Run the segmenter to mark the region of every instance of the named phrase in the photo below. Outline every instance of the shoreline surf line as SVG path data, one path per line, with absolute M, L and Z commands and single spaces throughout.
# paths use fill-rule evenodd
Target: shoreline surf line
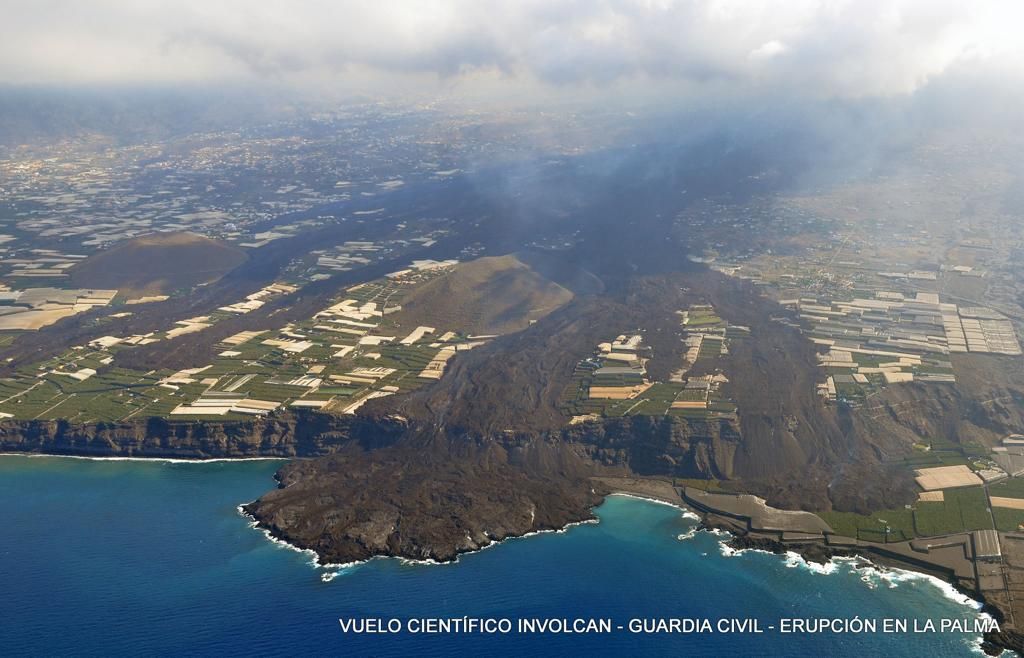
M 70 455 L 45 453 L 30 453 L 7 452 L 0 453 L 0 457 L 49 458 L 100 461 L 158 462 L 167 463 L 197 464 L 254 461 L 287 461 L 303 458 L 295 457 L 242 457 L 188 458 L 154 457 L 101 456 Z
M 236 506 L 238 513 L 246 519 L 249 527 L 260 531 L 274 544 L 294 551 L 312 556 L 308 564 L 316 569 L 343 571 L 379 559 L 393 559 L 404 565 L 442 566 L 457 564 L 463 556 L 475 554 L 512 540 L 523 539 L 544 534 L 559 534 L 564 533 L 577 526 L 600 523 L 597 518 L 571 522 L 560 528 L 536 530 L 519 535 L 509 536 L 502 539 L 492 539 L 489 543 L 474 549 L 457 553 L 452 560 L 442 561 L 430 559 L 419 559 L 389 555 L 375 555 L 366 559 L 343 563 L 321 562 L 320 556 L 312 549 L 302 548 L 286 540 L 274 536 L 270 530 L 261 526 L 253 516 L 245 511 L 244 504 Z M 322 575 L 322 579 L 326 582 L 332 580 L 338 573 Z
M 605 497 L 617 496 L 636 499 L 655 504 L 665 505 L 679 510 L 683 512 L 683 517 L 692 520 L 700 520 L 700 515 L 687 507 L 682 502 L 678 503 L 671 502 L 663 499 L 650 497 L 633 493 L 620 491 L 616 491 L 609 494 Z
M 865 576 L 873 576 L 889 584 L 891 589 L 897 587 L 895 583 L 915 581 L 926 581 L 941 591 L 944 597 L 956 603 L 969 607 L 984 615 L 985 603 L 959 590 L 951 583 L 935 575 L 903 567 L 881 564 L 871 559 L 869 555 L 860 552 L 850 556 L 834 556 L 824 563 L 809 561 L 796 551 L 790 550 L 780 553 L 758 548 L 734 548 L 727 543 L 737 535 L 729 531 L 716 528 L 703 528 L 679 535 L 676 539 L 683 541 L 691 539 L 699 532 L 704 532 L 716 538 L 722 557 L 738 557 L 748 553 L 772 556 L 780 559 L 783 565 L 789 568 L 801 568 L 806 571 L 818 575 L 834 575 L 842 564 L 849 566 Z M 874 586 L 865 577 L 861 577 L 862 581 L 870 587 Z M 864 566 L 854 567 L 854 562 L 860 562 Z
M 600 523 L 597 517 L 569 523 L 560 528 L 537 530 L 496 540 L 474 549 L 458 553 L 452 560 L 442 561 L 430 559 L 418 559 L 399 556 L 377 555 L 361 560 L 344 563 L 321 562 L 319 554 L 311 549 L 305 549 L 273 535 L 270 530 L 259 525 L 253 516 L 245 511 L 244 504 L 236 507 L 237 511 L 247 520 L 249 526 L 260 531 L 273 543 L 300 553 L 312 555 L 309 565 L 317 569 L 343 571 L 379 559 L 394 559 L 405 565 L 439 566 L 457 564 L 462 556 L 477 553 L 516 539 L 524 539 L 539 535 L 552 533 L 559 534 L 564 533 L 577 526 Z M 615 491 L 605 497 L 617 496 L 639 500 L 649 503 L 668 506 L 680 510 L 685 518 L 699 520 L 699 515 L 680 504 L 627 492 Z M 322 579 L 327 583 L 339 574 L 337 572 L 332 574 L 323 574 Z

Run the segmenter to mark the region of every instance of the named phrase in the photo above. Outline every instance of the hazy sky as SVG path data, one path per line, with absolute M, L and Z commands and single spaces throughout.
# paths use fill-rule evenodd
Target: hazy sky
M 948 71 L 982 71 L 1017 76 L 1024 59 L 1020 29 L 1024 22 L 1024 2 L 971 0 L 814 1 L 810 0 L 422 0 L 409 2 L 333 0 L 90 0 L 86 2 L 0 0 L 0 83 L 45 85 L 147 83 L 271 82 L 309 86 L 321 84 L 367 84 L 376 87 L 463 90 L 514 88 L 556 90 L 609 89 L 621 84 L 659 85 L 676 88 L 765 89 L 786 93 L 791 88 L 825 97 L 853 98 L 908 93 Z

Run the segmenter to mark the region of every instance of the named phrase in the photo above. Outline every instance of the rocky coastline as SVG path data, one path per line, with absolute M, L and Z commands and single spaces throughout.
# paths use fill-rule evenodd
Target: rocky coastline
M 1005 602 L 990 600 L 984 590 L 969 585 L 946 565 L 928 562 L 922 559 L 903 559 L 898 555 L 870 544 L 843 546 L 831 545 L 826 537 L 795 541 L 784 541 L 765 533 L 755 531 L 736 522 L 732 518 L 705 511 L 700 513 L 700 528 L 727 532 L 731 535 L 726 545 L 735 550 L 758 550 L 778 555 L 795 554 L 806 562 L 826 565 L 836 558 L 857 558 L 861 560 L 855 568 L 892 568 L 912 571 L 937 578 L 947 583 L 957 592 L 980 603 L 982 612 L 991 615 L 1000 626 L 1000 630 L 984 633 L 980 647 L 986 655 L 998 656 L 1008 649 L 1024 656 L 1024 636 L 1014 628 L 1005 626 L 1008 620 L 1012 618 L 1012 610 L 1008 609 Z
M 863 557 L 877 563 L 936 575 L 983 605 L 1002 624 L 1008 617 L 1004 602 L 987 600 L 983 592 L 970 587 L 948 569 L 920 559 L 905 560 L 871 546 L 834 545 L 822 537 L 780 542 L 780 535 L 753 531 L 737 518 L 696 508 L 671 481 L 674 477 L 713 478 L 731 466 L 727 459 L 740 437 L 729 423 L 687 426 L 656 419 L 624 419 L 554 432 L 508 432 L 497 438 L 454 436 L 415 427 L 399 416 L 342 417 L 300 412 L 275 415 L 242 422 L 142 420 L 133 423 L 76 425 L 61 421 L 0 421 L 0 452 L 127 458 L 222 459 L 268 457 L 293 459 L 277 472 L 279 487 L 240 508 L 256 526 L 277 540 L 316 554 L 320 564 L 345 564 L 383 556 L 442 564 L 507 539 L 560 529 L 594 519 L 593 510 L 609 494 L 624 493 L 661 501 L 700 513 L 704 527 L 730 531 L 730 547 L 782 553 L 795 552 L 808 562 L 825 563 L 836 557 Z M 1024 636 L 1011 629 L 985 635 L 983 648 L 993 656 L 1004 648 L 1024 653 Z
M 345 564 L 364 561 L 377 557 L 392 557 L 414 561 L 439 564 L 457 561 L 460 555 L 484 549 L 504 540 L 551 531 L 561 531 L 572 525 L 593 520 L 593 509 L 601 504 L 607 496 L 621 494 L 666 503 L 700 516 L 699 529 L 729 532 L 728 547 L 737 550 L 758 550 L 780 555 L 795 554 L 807 562 L 826 565 L 836 558 L 860 558 L 857 568 L 893 568 L 913 571 L 938 578 L 948 583 L 958 592 L 981 603 L 983 612 L 990 614 L 1002 627 L 1007 619 L 1006 610 L 986 599 L 984 592 L 967 586 L 947 568 L 939 564 L 930 565 L 920 560 L 903 560 L 889 552 L 879 551 L 870 546 L 831 546 L 825 538 L 786 542 L 752 530 L 730 517 L 695 509 L 670 481 L 625 475 L 603 475 L 589 478 L 592 497 L 578 501 L 576 506 L 563 509 L 561 516 L 547 516 L 542 524 L 530 522 L 524 515 L 514 515 L 495 532 L 467 532 L 464 542 L 446 540 L 443 535 L 432 539 L 438 543 L 408 544 L 400 541 L 378 544 L 376 550 L 372 541 L 358 540 L 347 551 L 337 551 L 337 544 L 320 545 L 296 534 L 293 527 L 279 525 L 275 517 L 258 501 L 242 506 L 242 510 L 253 522 L 254 526 L 267 532 L 276 539 L 299 549 L 314 551 L 320 564 Z M 995 656 L 1007 649 L 1024 654 L 1024 636 L 1011 628 L 984 634 L 981 647 L 987 654 Z M 467 528 L 477 527 L 470 513 L 462 516 Z M 280 484 L 282 489 L 287 489 L 290 477 L 284 468 L 285 475 Z
M 869 548 L 849 549 L 828 546 L 824 541 L 815 541 L 797 545 L 790 545 L 765 537 L 745 534 L 734 534 L 726 544 L 736 550 L 758 550 L 780 555 L 795 552 L 803 561 L 824 565 L 838 557 L 859 558 L 863 560 L 856 568 L 894 568 L 915 571 L 936 577 L 946 582 L 961 594 L 977 601 L 982 605 L 982 612 L 989 614 L 1002 626 L 1007 618 L 1003 609 L 987 600 L 983 592 L 963 586 L 958 580 L 943 569 L 926 569 L 919 562 L 909 563 L 873 551 Z M 1013 629 L 987 632 L 982 639 L 981 648 L 988 655 L 997 656 L 1008 649 L 1024 656 L 1024 636 Z M 702 522 L 702 527 L 724 529 L 719 527 Z

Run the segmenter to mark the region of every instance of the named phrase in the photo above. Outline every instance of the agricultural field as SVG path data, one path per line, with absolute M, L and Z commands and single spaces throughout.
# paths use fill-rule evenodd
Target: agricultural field
M 697 305 L 675 313 L 679 318 L 685 353 L 679 369 L 673 373 L 668 381 L 649 380 L 644 363 L 652 356 L 642 333 L 621 336 L 599 345 L 593 355 L 579 362 L 561 398 L 563 411 L 577 421 L 594 416 L 617 417 L 633 415 L 668 416 L 706 420 L 710 419 L 735 417 L 737 406 L 723 395 L 721 386 L 728 381 L 716 366 L 718 359 L 728 354 L 729 341 L 745 339 L 750 334 L 746 327 L 731 326 L 717 315 L 710 305 Z
M 993 515 L 995 519 L 996 529 L 1003 532 L 1018 532 L 1024 529 L 1024 510 L 1006 508 L 1002 507 L 993 507 Z
M 915 469 L 944 466 L 966 465 L 976 470 L 976 460 L 990 458 L 990 451 L 979 444 L 969 443 L 959 444 L 945 439 L 935 438 L 930 440 L 926 444 L 922 443 L 914 446 L 914 452 L 902 460 L 908 468 Z
M 979 486 L 959 489 L 947 489 L 943 491 L 945 500 L 941 502 L 919 502 L 907 509 L 893 509 L 883 510 L 867 515 L 833 511 L 818 513 L 838 534 L 867 541 L 883 542 L 902 541 L 919 537 L 927 537 L 983 529 L 992 529 L 992 525 L 983 488 Z
M 1015 477 L 1006 479 L 989 485 L 989 492 L 991 496 L 996 497 L 1015 498 L 1024 499 L 1024 477 Z
M 983 487 L 969 487 L 958 489 L 947 489 L 943 491 L 945 500 L 941 502 L 920 502 L 915 505 L 914 517 L 916 533 L 920 536 L 932 536 L 972 530 L 989 529 L 993 528 L 991 517 L 988 511 L 986 498 Z
M 107 336 L 67 350 L 43 362 L 20 368 L 0 382 L 0 415 L 27 420 L 66 420 L 77 423 L 122 422 L 135 418 L 158 417 L 186 420 L 210 419 L 239 420 L 293 406 L 333 413 L 351 413 L 369 399 L 415 389 L 442 376 L 447 362 L 459 352 L 479 346 L 484 341 L 471 339 L 456 326 L 432 327 L 402 325 L 394 321 L 402 299 L 413 289 L 443 274 L 450 266 L 439 267 L 431 265 L 349 288 L 313 316 L 273 331 L 244 331 L 221 340 L 216 358 L 204 366 L 179 371 L 159 370 L 144 372 L 117 367 L 116 358 L 120 352 L 157 341 L 188 340 L 188 334 L 203 331 L 217 323 L 257 308 L 274 296 L 289 293 L 295 287 L 282 283 L 273 284 L 237 303 L 210 314 L 177 322 L 170 329 L 141 336 Z
M 915 537 L 913 511 L 906 509 L 887 509 L 864 515 L 848 512 L 823 512 L 818 514 L 839 535 L 873 542 L 902 541 Z

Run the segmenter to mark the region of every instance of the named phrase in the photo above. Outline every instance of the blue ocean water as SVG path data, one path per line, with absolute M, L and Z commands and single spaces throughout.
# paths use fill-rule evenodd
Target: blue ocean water
M 725 555 L 718 536 L 693 530 L 693 522 L 673 507 L 614 496 L 598 509 L 600 523 L 513 540 L 446 565 L 417 565 L 382 559 L 344 569 L 327 582 L 323 575 L 337 572 L 310 566 L 310 556 L 272 543 L 235 509 L 271 487 L 276 461 L 188 463 L 107 461 L 1 456 L 0 475 L 0 655 L 235 654 L 397 655 L 707 655 L 853 656 L 896 655 L 960 656 L 975 652 L 978 635 L 964 632 L 905 634 L 782 634 L 766 629 L 782 618 L 895 618 L 912 620 L 975 619 L 975 609 L 955 600 L 929 580 L 898 573 L 883 575 L 841 564 L 826 576 L 793 559 L 754 552 Z M 624 626 L 632 618 L 758 618 L 764 634 L 574 634 L 345 634 L 338 618 L 410 618 L 462 616 L 504 618 L 610 618 Z

